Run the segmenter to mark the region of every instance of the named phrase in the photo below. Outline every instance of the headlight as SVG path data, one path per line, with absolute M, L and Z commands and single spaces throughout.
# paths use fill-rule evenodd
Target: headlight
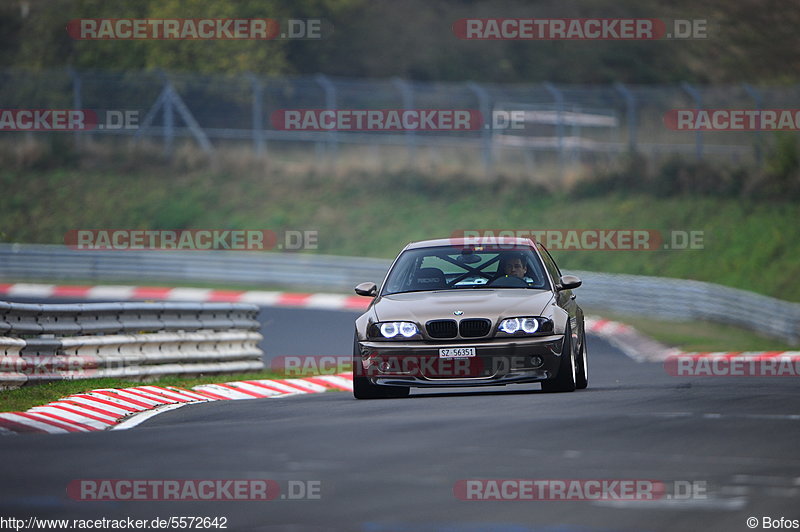
M 526 333 L 531 334 L 535 333 L 539 327 L 539 322 L 534 318 L 521 318 L 521 324 L 522 330 Z
M 519 318 L 510 318 L 502 321 L 499 327 L 499 330 L 508 334 L 513 334 L 517 332 L 521 327 Z
M 523 335 L 552 332 L 552 321 L 547 318 L 537 317 L 517 317 L 502 320 L 498 327 L 500 332 L 510 335 Z
M 399 328 L 397 322 L 387 322 L 389 323 L 384 323 L 380 325 L 379 329 L 382 335 L 387 338 L 393 338 L 399 334 Z
M 400 334 L 405 337 L 408 338 L 413 336 L 419 332 L 415 324 L 408 322 L 400 322 Z
M 384 322 L 382 323 L 376 324 L 381 336 L 387 339 L 390 339 L 398 337 L 410 338 L 419 334 L 419 330 L 415 323 L 409 322 Z

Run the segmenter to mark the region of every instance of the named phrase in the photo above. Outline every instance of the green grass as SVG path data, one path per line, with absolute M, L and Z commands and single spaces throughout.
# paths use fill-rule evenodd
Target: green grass
M 94 379 L 54 381 L 32 385 L 26 385 L 16 389 L 8 390 L 0 390 L 0 411 L 9 412 L 24 411 L 35 406 L 43 405 L 69 395 L 102 388 L 125 388 L 143 385 L 142 381 L 113 378 L 100 378 Z M 207 375 L 196 377 L 188 377 L 169 376 L 146 382 L 147 385 L 162 386 L 173 386 L 183 388 L 189 388 L 202 384 L 210 384 L 234 381 L 287 378 L 286 376 L 266 369 L 265 371 L 222 375 Z
M 776 339 L 759 335 L 754 332 L 734 326 L 702 321 L 684 322 L 667 321 L 598 311 L 589 313 L 595 315 L 601 315 L 605 318 L 615 320 L 632 326 L 640 332 L 669 346 L 677 347 L 688 352 L 769 351 L 800 350 L 797 346 L 793 346 Z

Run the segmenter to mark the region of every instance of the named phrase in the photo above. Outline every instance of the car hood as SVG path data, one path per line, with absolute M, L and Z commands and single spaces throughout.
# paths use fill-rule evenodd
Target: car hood
M 466 289 L 460 290 L 403 293 L 385 296 L 375 303 L 373 308 L 378 321 L 391 321 L 412 320 L 422 324 L 433 319 L 488 318 L 495 321 L 499 318 L 518 316 L 541 316 L 553 297 L 552 292 L 545 290 L 517 289 Z M 456 316 L 455 311 L 462 311 L 463 314 Z

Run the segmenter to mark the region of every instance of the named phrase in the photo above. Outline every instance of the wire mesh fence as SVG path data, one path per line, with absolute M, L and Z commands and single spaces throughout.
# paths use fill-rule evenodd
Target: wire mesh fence
M 120 134 L 139 141 L 146 139 L 160 143 L 168 154 L 174 150 L 176 140 L 186 138 L 209 153 L 231 143 L 246 144 L 257 156 L 284 157 L 289 153 L 331 164 L 349 154 L 414 163 L 422 160 L 455 161 L 468 166 L 479 166 L 489 174 L 515 166 L 532 173 L 548 165 L 599 165 L 633 151 L 655 158 L 674 155 L 762 166 L 765 152 L 775 135 L 764 131 L 691 131 L 670 129 L 664 119 L 671 109 L 792 109 L 800 96 L 800 86 L 754 87 L 747 84 L 703 87 L 680 84 L 666 86 L 519 84 L 420 82 L 395 78 L 379 80 L 334 78 L 322 75 L 278 77 L 207 75 L 143 71 L 108 72 L 63 70 L 36 71 L 0 70 L 0 100 L 4 109 L 89 109 L 101 114 L 98 127 L 75 133 L 77 142 L 101 142 Z M 483 123 L 467 130 L 384 129 L 350 130 L 328 130 L 280 127 L 274 118 L 284 110 L 470 110 L 479 112 Z M 128 110 L 134 118 L 127 122 L 109 122 L 108 115 Z M 516 125 L 508 119 L 515 112 L 522 113 Z

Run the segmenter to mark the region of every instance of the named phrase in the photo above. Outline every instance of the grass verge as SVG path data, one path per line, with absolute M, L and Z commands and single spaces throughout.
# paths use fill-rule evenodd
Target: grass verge
M 669 346 L 676 347 L 688 352 L 770 351 L 798 350 L 798 346 L 793 346 L 776 339 L 760 335 L 755 332 L 733 326 L 704 321 L 682 322 L 667 321 L 649 318 L 604 312 L 586 312 L 592 315 L 598 315 L 604 318 L 621 322 L 632 326 L 642 333 Z
M 598 197 L 579 197 L 535 183 L 498 178 L 491 182 L 471 181 L 457 175 L 426 174 L 403 171 L 374 174 L 322 175 L 317 173 L 295 174 L 279 169 L 264 169 L 261 173 L 203 169 L 177 170 L 157 167 L 150 170 L 0 170 L 0 183 L 6 192 L 0 196 L 0 240 L 10 242 L 63 243 L 65 232 L 76 229 L 205 229 L 300 230 L 318 231 L 318 253 L 392 258 L 408 241 L 448 236 L 462 230 L 621 229 L 648 229 L 662 232 L 668 245 L 675 232 L 702 231 L 704 248 L 695 250 L 659 249 L 647 251 L 554 251 L 562 269 L 637 274 L 703 280 L 758 292 L 787 300 L 800 301 L 800 247 L 796 244 L 800 239 L 800 207 L 795 199 L 771 200 L 748 197 L 717 197 L 682 194 L 660 196 L 617 192 Z

